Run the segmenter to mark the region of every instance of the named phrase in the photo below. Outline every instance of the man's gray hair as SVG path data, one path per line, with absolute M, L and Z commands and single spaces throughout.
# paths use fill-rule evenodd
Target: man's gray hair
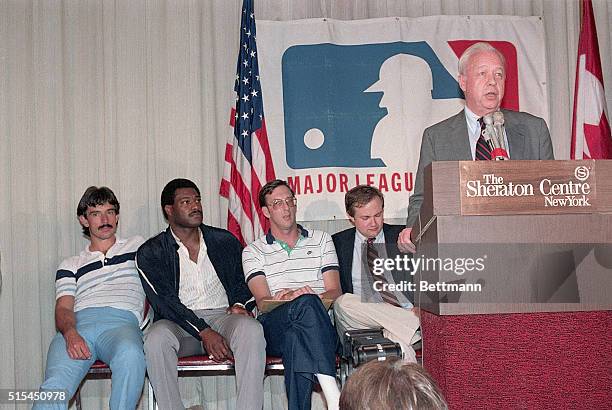
M 467 48 L 461 56 L 458 63 L 458 70 L 459 74 L 464 75 L 468 64 L 472 56 L 478 53 L 483 52 L 493 52 L 497 54 L 501 61 L 505 72 L 506 68 L 506 62 L 503 54 L 489 43 L 485 42 L 478 42 Z

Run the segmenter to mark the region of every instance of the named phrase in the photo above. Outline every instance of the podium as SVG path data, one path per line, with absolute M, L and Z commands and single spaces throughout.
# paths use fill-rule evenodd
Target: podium
M 419 219 L 412 232 L 418 250 L 414 255 L 416 291 L 414 304 L 422 308 L 423 363 L 438 382 L 451 409 L 605 409 L 612 401 L 612 297 L 612 161 L 483 161 L 435 162 L 426 168 L 424 198 Z

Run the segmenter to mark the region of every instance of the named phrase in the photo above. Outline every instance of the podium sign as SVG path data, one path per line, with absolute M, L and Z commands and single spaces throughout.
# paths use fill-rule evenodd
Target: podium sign
M 439 384 L 451 408 L 559 408 L 558 402 L 551 405 L 550 397 L 562 397 L 562 408 L 600 408 L 610 401 L 610 325 L 612 318 L 612 161 L 510 161 L 433 162 L 425 168 L 423 205 L 416 225 L 417 251 L 413 256 L 414 282 L 420 285 L 415 293 L 415 305 L 421 307 L 421 325 L 424 350 L 423 363 Z
M 598 212 L 596 166 L 595 161 L 465 161 L 459 163 L 461 215 L 557 214 L 572 213 L 591 213 Z
M 612 161 L 523 161 L 506 161 L 481 161 L 435 162 L 426 167 L 424 197 L 419 220 L 413 229 L 419 239 L 413 261 L 415 268 L 415 282 L 421 285 L 415 296 L 423 309 L 439 315 L 603 310 L 612 309 L 612 231 Z

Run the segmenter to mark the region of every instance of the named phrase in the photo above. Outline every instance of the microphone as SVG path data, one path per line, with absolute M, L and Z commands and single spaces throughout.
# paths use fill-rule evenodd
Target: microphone
M 496 148 L 492 153 L 492 157 L 496 160 L 508 160 L 509 156 L 506 147 L 504 135 L 504 114 L 500 111 L 495 111 L 492 115 L 493 128 L 495 136 L 494 138 L 496 141 Z M 489 114 L 487 117 L 491 115 Z
M 495 143 L 496 145 L 495 138 L 495 131 L 493 127 L 493 120 L 491 114 L 488 114 L 483 117 L 483 121 L 485 125 L 485 129 L 482 131 L 482 135 L 485 141 L 488 145 L 492 154 L 496 148 Z

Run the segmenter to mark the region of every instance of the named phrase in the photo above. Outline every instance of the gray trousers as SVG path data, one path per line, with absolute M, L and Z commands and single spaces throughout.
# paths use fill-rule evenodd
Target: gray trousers
M 263 409 L 263 383 L 265 367 L 266 347 L 262 326 L 257 320 L 243 315 L 227 314 L 224 309 L 194 310 L 197 316 L 202 318 L 217 332 L 225 338 L 234 355 L 237 389 L 236 409 L 259 410 Z M 177 366 L 178 358 L 205 353 L 202 343 L 172 321 L 162 319 L 153 324 L 145 336 L 144 348 L 146 357 L 148 375 L 154 390 L 156 399 L 161 410 L 183 410 L 184 407 L 180 397 Z

